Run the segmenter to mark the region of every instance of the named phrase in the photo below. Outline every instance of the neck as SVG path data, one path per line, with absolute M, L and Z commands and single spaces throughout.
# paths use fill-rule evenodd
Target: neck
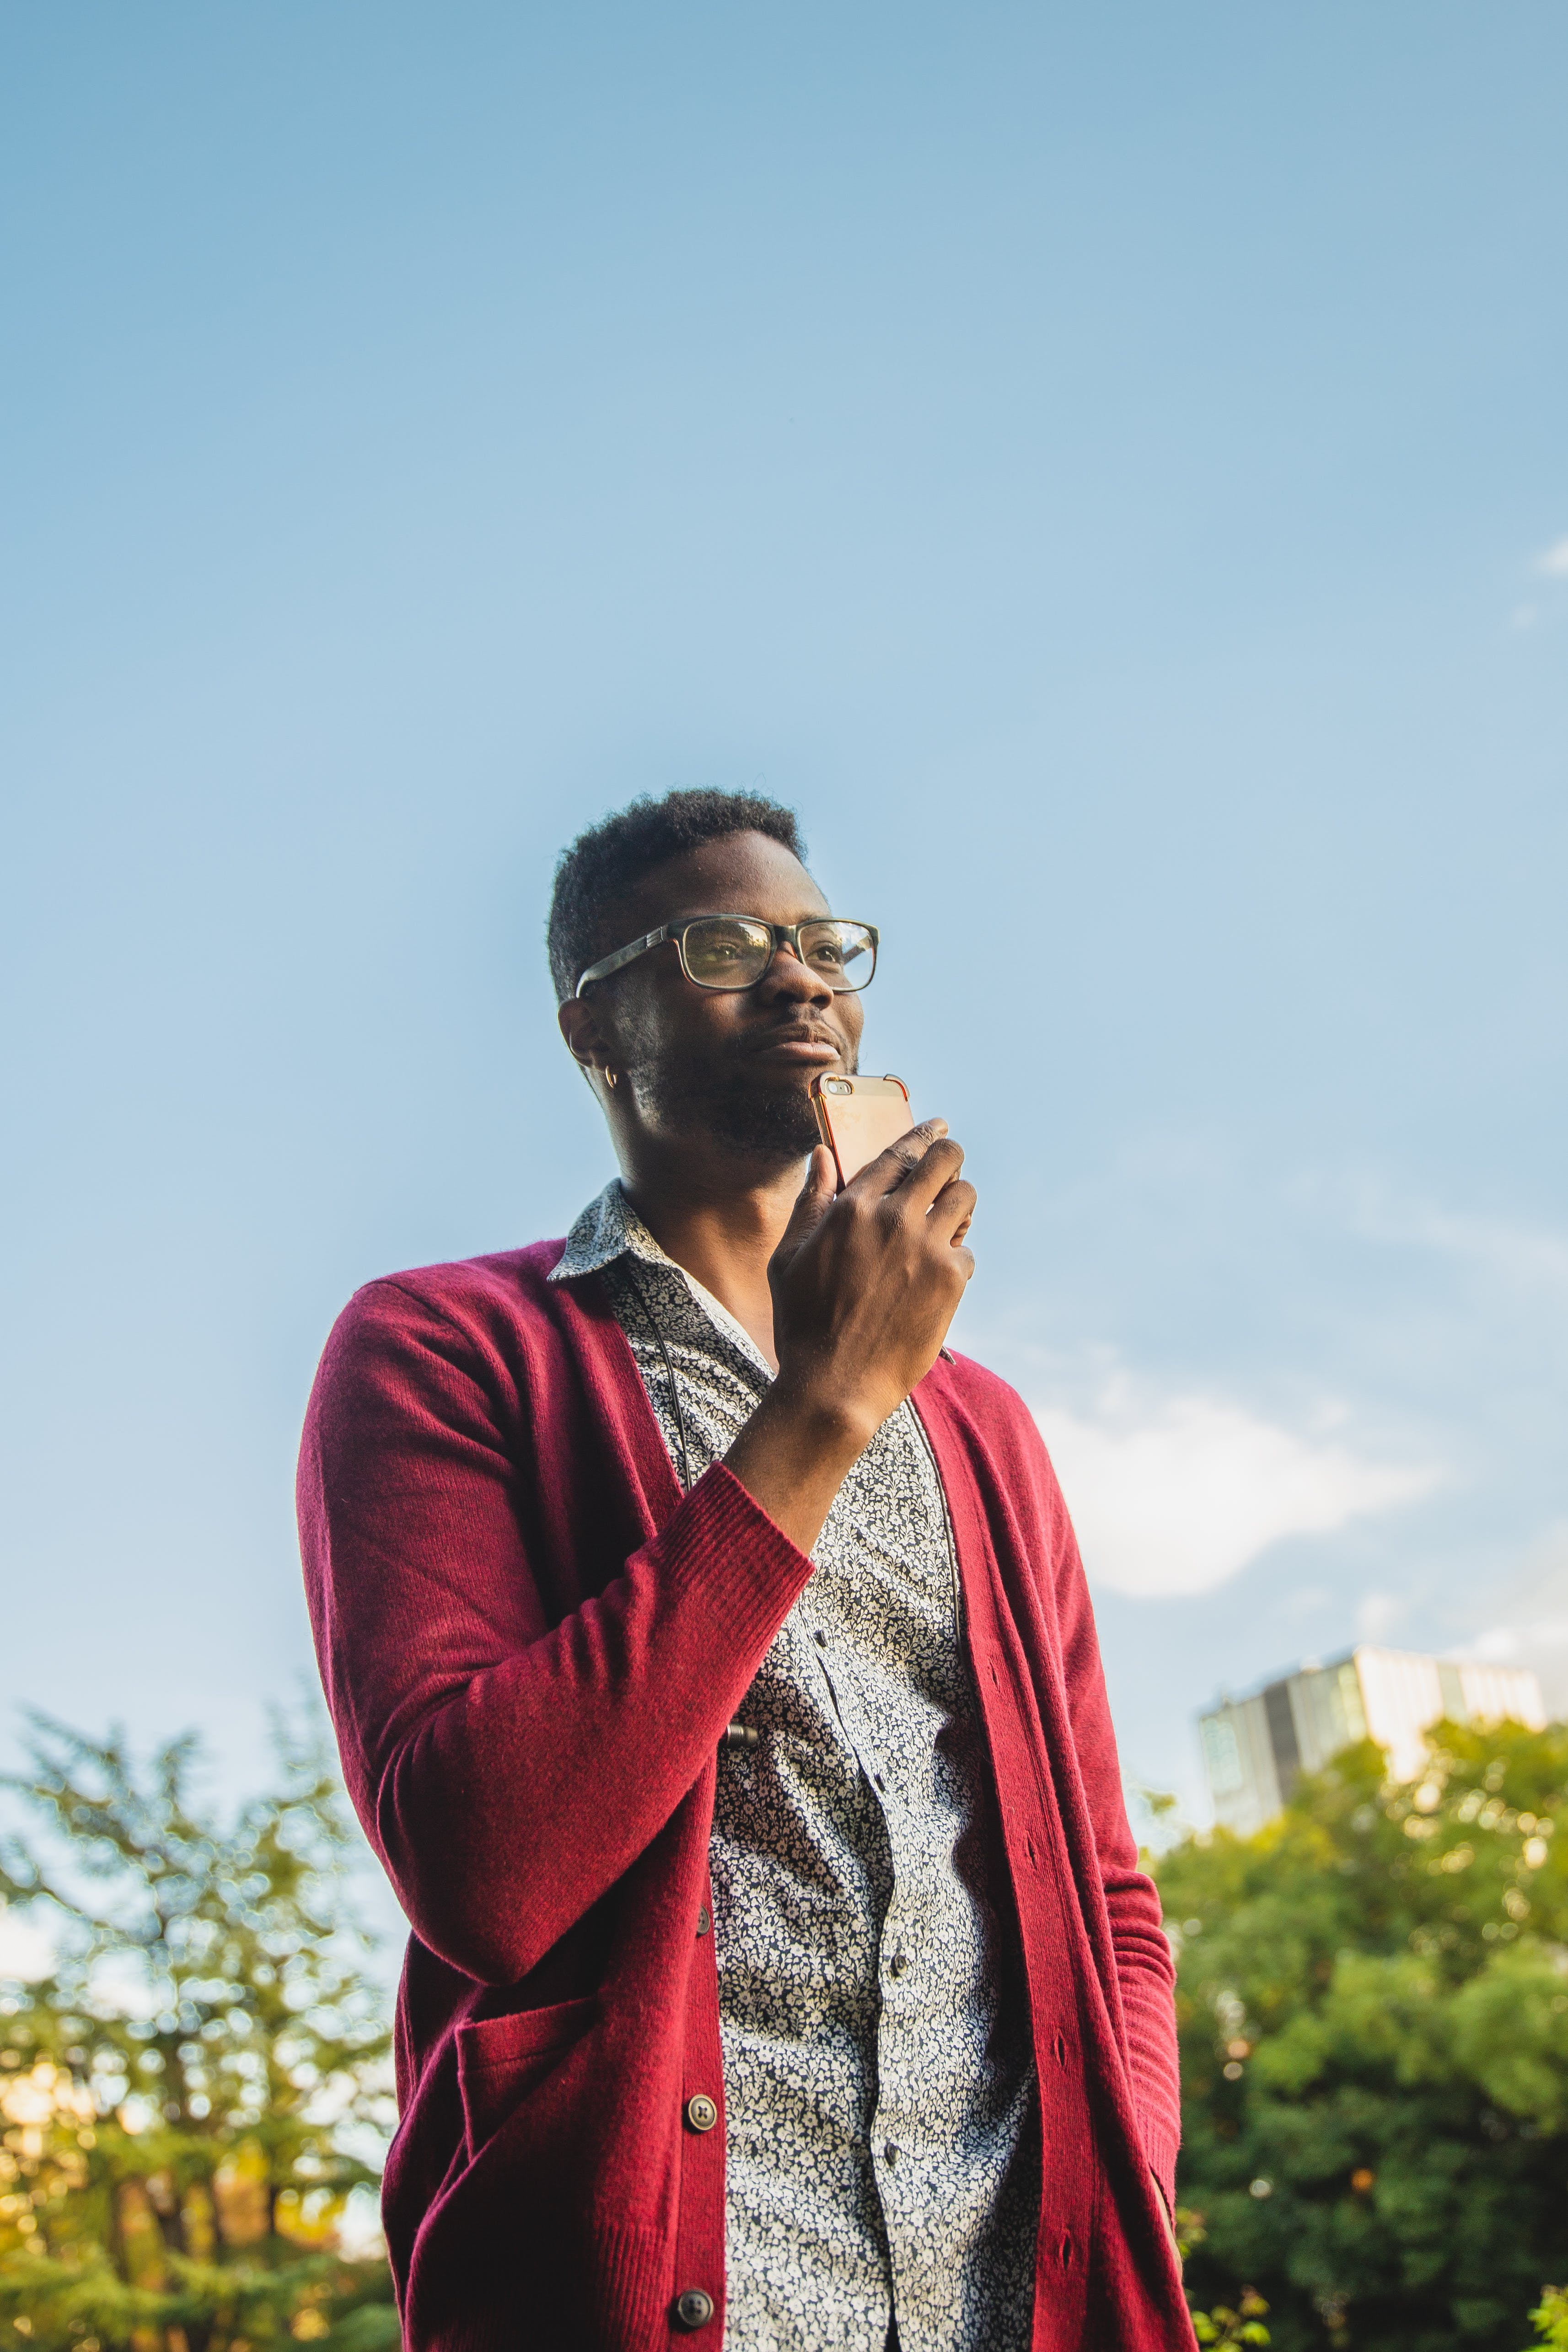
M 683 1153 L 678 1159 L 623 1164 L 623 1185 L 629 1201 L 663 1250 L 725 1306 L 776 1370 L 772 1297 L 767 1277 L 768 1262 L 784 1233 L 804 1178 L 804 1161 L 759 1170 L 754 1163 L 742 1165 L 716 1148 L 697 1162 Z

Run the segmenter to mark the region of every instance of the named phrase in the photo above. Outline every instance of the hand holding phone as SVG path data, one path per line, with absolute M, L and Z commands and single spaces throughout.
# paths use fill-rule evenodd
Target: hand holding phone
M 911 1129 L 906 1089 L 899 1080 L 822 1080 L 811 1089 L 827 1146 L 814 1150 L 805 1183 L 769 1266 L 779 1374 L 724 1458 L 731 1472 L 802 1551 L 810 1552 L 845 1475 L 875 1433 L 932 1367 L 974 1264 L 964 1240 L 976 1199 L 962 1173 L 963 1153 L 937 1118 Z M 842 1114 L 861 1095 L 862 1118 Z

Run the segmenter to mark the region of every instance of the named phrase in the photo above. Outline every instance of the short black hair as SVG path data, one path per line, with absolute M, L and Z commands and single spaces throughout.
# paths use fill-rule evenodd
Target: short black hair
M 602 939 L 602 925 L 615 905 L 647 869 L 688 850 L 744 832 L 756 832 L 782 845 L 805 864 L 805 846 L 795 813 L 763 795 L 707 789 L 676 789 L 657 799 L 644 795 L 583 833 L 561 856 L 555 874 L 547 929 L 548 955 L 559 1003 L 572 997 L 583 970 L 623 942 Z

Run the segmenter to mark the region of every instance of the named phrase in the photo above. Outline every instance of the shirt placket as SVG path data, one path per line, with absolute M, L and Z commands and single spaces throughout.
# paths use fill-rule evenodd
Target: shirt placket
M 877 2102 L 869 2122 L 871 2169 L 888 2238 L 903 2352 L 916 2352 L 921 2298 L 913 2250 L 930 2153 L 920 2113 L 918 2052 L 938 2021 L 927 2014 L 918 1956 L 922 1940 L 920 1895 L 922 1858 L 899 1776 L 877 1739 L 842 1638 L 820 1624 L 812 1627 L 812 1648 L 840 1727 L 879 1810 L 889 1845 L 891 1889 L 879 1944 L 879 2009 L 877 2033 Z

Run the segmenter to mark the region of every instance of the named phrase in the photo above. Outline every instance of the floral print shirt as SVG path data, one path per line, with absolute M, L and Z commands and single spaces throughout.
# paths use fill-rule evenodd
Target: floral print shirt
M 900 2352 L 1021 2352 L 1030 2340 L 1041 2161 L 1026 1993 L 1007 1888 L 987 1879 L 983 1818 L 995 1801 L 962 1631 L 955 1560 L 941 1485 L 917 1415 L 907 1402 L 879 1430 L 842 1486 L 813 1553 L 816 1570 L 773 1641 L 739 1715 L 760 1741 L 721 1751 L 710 1853 L 727 2122 L 727 2326 L 729 2352 L 882 2352 L 895 2322 Z M 764 1358 L 720 1303 L 665 1255 L 613 1181 L 576 1221 L 552 1279 L 597 1276 L 630 1344 L 677 1470 L 696 1478 L 728 1449 L 773 1378 Z

